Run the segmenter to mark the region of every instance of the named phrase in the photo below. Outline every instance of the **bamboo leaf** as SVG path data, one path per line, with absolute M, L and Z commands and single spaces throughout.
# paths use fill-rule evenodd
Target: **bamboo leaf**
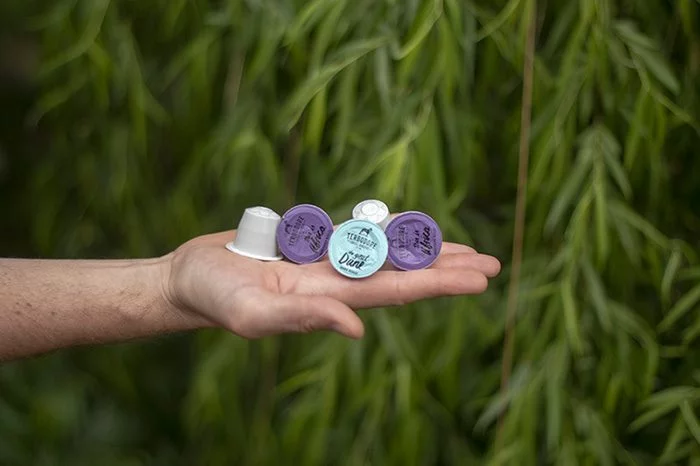
M 680 443 L 687 437 L 687 431 L 686 431 L 682 414 L 679 414 L 676 418 L 667 439 L 664 449 L 659 460 L 659 464 L 666 464 L 672 461 L 672 457 L 678 448 Z
M 305 122 L 305 129 L 304 136 L 306 144 L 311 150 L 313 154 L 317 154 L 319 150 L 323 136 L 326 118 L 327 106 L 327 89 L 325 86 L 313 99 L 309 108 L 308 117 Z
M 545 379 L 546 392 L 547 434 L 547 446 L 551 452 L 559 446 L 561 437 L 561 428 L 564 416 L 564 383 L 566 374 L 568 371 L 568 354 L 565 346 L 560 344 L 552 348 L 552 353 L 548 355 L 548 361 L 552 364 L 546 364 L 545 369 L 549 375 Z
M 337 123 L 334 127 L 333 144 L 333 150 L 331 156 L 334 168 L 342 158 L 348 143 L 349 133 L 356 103 L 355 101 L 357 81 L 358 80 L 359 66 L 357 63 L 353 63 L 343 72 L 340 78 L 337 107 L 338 109 Z
M 515 442 L 508 445 L 504 448 L 497 451 L 492 460 L 488 462 L 488 466 L 501 466 L 509 463 L 518 457 L 522 457 L 523 451 L 522 445 L 518 442 Z
M 678 272 L 678 270 L 681 264 L 681 254 L 680 250 L 674 250 L 672 253 L 664 273 L 661 284 L 661 295 L 664 302 L 668 304 L 670 301 L 671 288 Z
M 636 432 L 640 430 L 655 421 L 666 415 L 676 408 L 676 405 L 670 404 L 653 409 L 648 410 L 642 415 L 637 418 L 630 424 L 629 428 L 630 432 Z
M 581 337 L 576 306 L 573 291 L 573 286 L 570 276 L 561 281 L 560 294 L 562 303 L 564 318 L 566 332 L 569 345 L 575 354 L 580 355 L 583 350 L 583 345 Z
M 658 48 L 657 44 L 648 37 L 641 33 L 633 22 L 626 20 L 615 22 L 614 28 L 616 31 L 625 42 L 636 49 L 657 50 Z
M 82 89 L 87 85 L 89 78 L 88 74 L 81 74 L 71 78 L 64 86 L 54 89 L 44 95 L 38 102 L 28 118 L 32 125 L 37 125 L 42 118 L 50 112 L 58 108 L 63 104 L 69 101 L 71 97 Z
M 642 403 L 644 407 L 656 409 L 660 407 L 671 408 L 677 407 L 681 402 L 686 400 L 693 401 L 700 399 L 700 389 L 689 386 L 677 386 L 653 394 Z
M 634 53 L 639 57 L 649 71 L 670 91 L 674 94 L 678 94 L 680 91 L 680 84 L 669 67 L 660 55 L 660 54 L 652 52 L 643 48 L 637 48 Z
M 479 42 L 492 35 L 499 29 L 511 18 L 521 5 L 521 0 L 509 0 L 502 10 L 487 24 L 476 34 L 475 42 Z
M 89 3 L 90 7 L 88 23 L 84 28 L 82 37 L 69 48 L 43 65 L 40 76 L 45 77 L 57 70 L 57 69 L 70 63 L 71 61 L 76 60 L 86 54 L 97 39 L 111 3 L 111 0 L 96 0 Z
M 388 52 L 386 47 L 378 48 L 374 55 L 376 72 L 375 76 L 375 80 L 381 103 L 385 112 L 388 112 L 391 104 L 392 99 L 390 90 L 392 81 Z
M 608 151 L 603 151 L 603 154 L 606 165 L 621 192 L 625 198 L 629 199 L 632 195 L 632 188 L 628 178 L 621 164 L 618 160 L 617 154 L 614 154 Z
M 678 273 L 678 279 L 680 280 L 689 281 L 687 280 L 693 281 L 697 280 L 700 281 L 700 267 L 691 267 L 683 270 Z
M 609 301 L 608 305 L 613 311 L 614 321 L 619 327 L 632 336 L 641 346 L 645 351 L 647 355 L 646 362 L 646 369 L 642 388 L 645 395 L 651 392 L 659 363 L 660 356 L 659 345 L 655 340 L 653 334 L 644 321 L 634 312 L 630 309 L 613 301 Z
M 326 16 L 322 22 L 314 38 L 313 48 L 310 59 L 310 69 L 317 69 L 322 65 L 323 60 L 337 30 L 338 22 L 344 11 L 346 4 L 346 0 L 337 0 L 332 10 Z
M 681 403 L 680 408 L 681 412 L 686 425 L 698 444 L 700 444 L 700 424 L 691 407 L 690 403 L 686 399 Z
M 700 302 L 700 284 L 698 284 L 681 298 L 673 307 L 665 318 L 661 322 L 658 327 L 659 331 L 663 333 L 667 331 L 679 320 Z
M 640 145 L 648 129 L 647 114 L 647 107 L 649 100 L 649 95 L 647 91 L 642 91 L 636 101 L 634 117 L 631 123 L 627 138 L 625 145 L 625 152 L 624 159 L 625 167 L 630 168 L 634 165 Z
M 586 177 L 590 172 L 592 162 L 589 158 L 579 157 L 576 165 L 569 179 L 559 193 L 553 204 L 545 224 L 545 231 L 550 232 L 560 223 L 565 212 L 573 200 L 579 193 L 582 185 Z
M 505 392 L 497 395 L 489 404 L 480 416 L 475 425 L 474 430 L 478 432 L 483 432 L 485 428 L 492 424 L 513 400 L 523 392 L 529 378 L 529 369 L 525 367 L 519 367 L 510 379 L 510 384 Z
M 410 32 L 403 46 L 395 50 L 392 55 L 395 60 L 402 60 L 414 51 L 425 39 L 442 14 L 443 10 L 443 4 L 442 0 L 422 0 L 421 7 L 419 12 L 415 19 Z
M 696 318 L 695 322 L 688 328 L 687 328 L 683 334 L 683 343 L 686 345 L 690 345 L 700 334 L 700 318 Z
M 668 241 L 654 226 L 634 212 L 628 207 L 617 201 L 611 201 L 611 208 L 614 213 L 620 217 L 620 219 L 636 229 L 650 240 L 656 243 L 660 247 L 664 249 L 668 248 Z
M 285 35 L 285 43 L 288 45 L 298 42 L 302 36 L 306 34 L 312 27 L 320 21 L 324 14 L 335 5 L 342 3 L 342 0 L 315 0 L 306 3 L 304 8 L 297 14 L 294 21 Z
M 308 77 L 305 81 L 288 100 L 282 110 L 280 119 L 287 130 L 291 130 L 296 124 L 309 102 L 320 92 L 325 88 L 336 75 L 364 56 L 382 46 L 387 41 L 381 37 L 358 41 L 348 45 L 338 52 L 336 59 L 318 70 Z
M 604 331 L 608 333 L 612 331 L 612 322 L 607 304 L 607 297 L 604 290 L 602 282 L 590 263 L 589 261 L 584 261 L 582 265 L 583 275 L 586 281 L 588 292 L 590 296 L 600 324 Z
M 608 227 L 607 206 L 607 202 L 605 188 L 606 184 L 604 170 L 602 166 L 602 161 L 597 161 L 594 169 L 595 173 L 593 180 L 593 189 L 595 204 L 595 223 L 597 256 L 597 262 L 599 266 L 604 265 L 608 257 L 610 250 Z
M 296 374 L 292 377 L 279 384 L 276 388 L 276 397 L 283 398 L 309 385 L 322 381 L 327 375 L 325 372 L 317 369 L 312 369 L 303 371 Z

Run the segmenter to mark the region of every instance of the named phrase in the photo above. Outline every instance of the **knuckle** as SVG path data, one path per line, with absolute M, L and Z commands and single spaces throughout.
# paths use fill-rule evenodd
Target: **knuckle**
M 311 333 L 317 330 L 317 320 L 312 316 L 303 316 L 298 323 L 298 331 L 301 333 Z
M 393 279 L 394 297 L 395 302 L 398 306 L 402 306 L 408 303 L 408 301 L 404 293 L 404 288 L 402 284 L 401 275 L 395 274 Z
M 488 287 L 488 279 L 484 274 L 480 273 L 475 273 L 473 277 L 473 282 L 475 291 L 480 293 L 485 291 Z

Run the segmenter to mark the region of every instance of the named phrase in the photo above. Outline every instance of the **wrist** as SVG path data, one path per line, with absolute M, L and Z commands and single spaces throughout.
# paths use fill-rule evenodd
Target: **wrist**
M 182 322 L 184 326 L 183 330 L 212 327 L 213 325 L 209 320 L 203 317 L 185 305 L 181 298 L 182 290 L 178 289 L 174 271 L 176 259 L 176 253 L 172 252 L 155 260 L 157 267 L 157 272 L 155 278 L 157 284 L 154 287 L 159 293 L 158 299 L 160 303 L 160 307 L 170 316 Z

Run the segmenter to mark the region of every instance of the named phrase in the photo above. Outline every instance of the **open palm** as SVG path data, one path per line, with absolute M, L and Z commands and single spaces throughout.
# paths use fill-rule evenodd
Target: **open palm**
M 170 255 L 170 271 L 166 279 L 165 289 L 169 299 L 177 308 L 205 320 L 207 324 L 223 327 L 245 338 L 254 338 L 283 333 L 331 330 L 352 338 L 361 338 L 364 332 L 363 323 L 352 309 L 400 305 L 427 298 L 482 293 L 487 288 L 488 278 L 496 276 L 500 271 L 500 262 L 492 256 L 480 254 L 468 246 L 454 243 L 444 243 L 440 257 L 429 269 L 405 272 L 393 270 L 387 266 L 372 276 L 364 279 L 351 279 L 338 274 L 327 260 L 301 265 L 284 262 L 261 262 L 229 252 L 223 246 L 235 237 L 235 230 L 199 237 L 187 242 Z

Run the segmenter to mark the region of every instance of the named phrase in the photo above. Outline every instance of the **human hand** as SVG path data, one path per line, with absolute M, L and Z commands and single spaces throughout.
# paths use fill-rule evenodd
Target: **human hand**
M 331 330 L 351 338 L 361 338 L 364 332 L 363 324 L 353 309 L 401 305 L 428 298 L 459 295 L 480 294 L 486 290 L 489 278 L 495 277 L 500 271 L 500 263 L 496 258 L 478 253 L 469 246 L 444 242 L 440 256 L 430 268 L 416 271 L 396 271 L 387 267 L 366 279 L 351 279 L 338 274 L 327 260 L 301 265 L 284 262 L 263 262 L 247 258 L 227 251 L 224 245 L 235 237 L 235 230 L 198 237 L 188 242 L 168 256 L 164 287 L 167 300 L 179 310 L 201 320 L 202 325 L 219 326 L 245 338 L 257 338 L 274 334 Z

